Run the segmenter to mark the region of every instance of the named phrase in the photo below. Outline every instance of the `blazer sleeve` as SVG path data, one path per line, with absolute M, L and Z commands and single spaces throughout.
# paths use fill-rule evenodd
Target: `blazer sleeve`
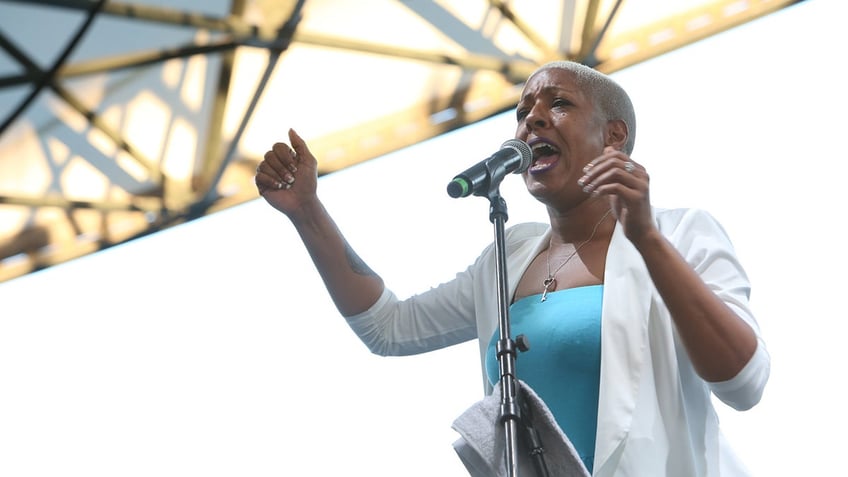
M 349 325 L 372 353 L 383 356 L 400 356 L 418 354 L 446 347 L 476 338 L 477 334 L 474 309 L 473 284 L 476 264 L 457 274 L 455 278 L 419 294 L 401 300 L 387 287 L 377 302 L 364 312 L 346 318 Z
M 705 211 L 696 209 L 688 209 L 677 212 L 680 216 L 670 235 L 670 239 L 711 290 L 753 329 L 757 337 L 757 348 L 749 361 L 737 375 L 727 381 L 707 383 L 713 394 L 723 402 L 737 410 L 746 410 L 757 404 L 761 398 L 770 373 L 770 358 L 758 324 L 752 313 L 749 302 L 751 287 L 746 273 L 725 230 L 715 218 Z

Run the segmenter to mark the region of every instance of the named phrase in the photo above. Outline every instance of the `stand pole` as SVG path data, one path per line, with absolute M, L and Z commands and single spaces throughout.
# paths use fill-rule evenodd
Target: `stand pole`
M 497 354 L 501 379 L 501 395 L 500 418 L 504 425 L 505 433 L 505 463 L 508 477 L 513 477 L 518 475 L 517 454 L 517 426 L 520 416 L 517 402 L 515 370 L 516 346 L 510 335 L 510 327 L 508 317 L 508 301 L 507 294 L 508 288 L 504 231 L 507 218 L 506 204 L 497 190 L 489 193 L 490 207 L 490 220 L 494 226 L 494 245 L 496 261 L 498 318 L 499 324 L 499 339 L 497 343 Z
M 529 348 L 524 335 L 513 341 L 510 335 L 508 286 L 506 262 L 505 237 L 505 223 L 508 217 L 506 204 L 496 188 L 488 193 L 490 204 L 490 220 L 494 225 L 494 247 L 496 260 L 498 317 L 499 325 L 499 339 L 496 346 L 501 380 L 501 393 L 500 420 L 504 423 L 505 439 L 505 464 L 508 477 L 516 477 L 518 473 L 518 425 L 523 421 L 537 472 L 542 477 L 548 477 L 547 468 L 544 461 L 543 449 L 538 435 L 533 427 L 529 407 L 519 401 L 515 367 L 516 350 L 525 351 Z

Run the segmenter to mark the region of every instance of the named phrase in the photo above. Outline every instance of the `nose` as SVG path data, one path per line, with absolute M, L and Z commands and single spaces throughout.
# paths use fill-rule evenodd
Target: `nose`
M 526 117 L 524 118 L 525 126 L 528 132 L 537 129 L 541 129 L 547 127 L 548 123 L 547 119 L 541 110 L 539 105 L 537 103 L 528 113 Z

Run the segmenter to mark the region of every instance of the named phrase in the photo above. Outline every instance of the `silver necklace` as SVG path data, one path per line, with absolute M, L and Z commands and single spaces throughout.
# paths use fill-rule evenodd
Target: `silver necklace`
M 550 259 L 552 244 L 552 236 L 549 242 L 549 246 L 546 257 L 547 269 L 547 277 L 543 281 L 543 290 L 540 301 L 542 302 L 546 301 L 548 292 L 556 289 L 556 281 L 555 276 L 580 250 L 585 245 L 593 239 L 600 225 L 611 212 L 610 208 L 600 219 L 595 225 L 588 239 L 580 243 L 570 255 L 551 273 L 551 268 Z

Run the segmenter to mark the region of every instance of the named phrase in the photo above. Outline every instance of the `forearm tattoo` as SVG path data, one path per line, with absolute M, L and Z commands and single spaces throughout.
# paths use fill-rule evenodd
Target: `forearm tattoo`
M 345 251 L 349 265 L 354 272 L 360 275 L 369 276 L 375 276 L 377 275 L 356 253 L 349 244 L 345 240 Z

